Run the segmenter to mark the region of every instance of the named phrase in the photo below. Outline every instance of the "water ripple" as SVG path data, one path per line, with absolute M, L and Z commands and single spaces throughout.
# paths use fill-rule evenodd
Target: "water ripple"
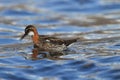
M 120 71 L 119 67 L 120 65 L 119 60 L 120 62 L 119 55 L 120 54 L 119 47 L 120 42 L 119 40 L 120 32 L 119 21 L 120 14 L 119 16 L 120 0 L 98 0 L 100 1 L 94 0 L 40 0 L 42 1 L 36 0 L 22 0 L 18 1 L 12 0 L 1 0 L 0 3 L 0 60 L 0 79 L 5 80 L 14 80 L 12 79 L 19 80 L 120 80 Z M 64 55 L 60 56 L 60 58 L 42 58 L 35 60 L 30 58 L 32 49 L 32 43 L 30 37 L 26 37 L 25 40 L 21 41 L 19 40 L 24 31 L 25 26 L 29 24 L 34 24 L 38 30 L 39 34 L 49 35 L 62 38 L 79 38 L 77 42 L 72 44 L 68 46 L 68 52 Z

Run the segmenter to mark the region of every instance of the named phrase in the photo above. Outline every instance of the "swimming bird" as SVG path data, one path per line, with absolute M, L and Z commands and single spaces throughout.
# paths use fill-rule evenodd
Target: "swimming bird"
M 68 46 L 74 42 L 78 41 L 76 40 L 78 39 L 68 39 L 68 40 L 55 37 L 53 37 L 46 35 L 39 35 L 37 30 L 35 26 L 31 25 L 28 25 L 25 29 L 25 33 L 24 34 L 21 38 L 21 40 L 27 36 L 28 35 L 30 35 L 32 39 L 34 45 L 34 49 L 33 52 L 38 52 L 36 53 L 41 52 L 47 52 L 53 54 L 65 54 L 63 53 L 66 49 L 67 51 L 67 46 Z

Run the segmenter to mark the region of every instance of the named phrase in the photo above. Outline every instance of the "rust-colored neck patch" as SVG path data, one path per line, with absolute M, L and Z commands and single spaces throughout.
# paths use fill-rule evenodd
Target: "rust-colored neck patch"
M 39 35 L 36 29 L 33 30 L 34 34 L 32 37 L 33 43 L 35 44 L 39 44 L 40 40 L 39 42 Z

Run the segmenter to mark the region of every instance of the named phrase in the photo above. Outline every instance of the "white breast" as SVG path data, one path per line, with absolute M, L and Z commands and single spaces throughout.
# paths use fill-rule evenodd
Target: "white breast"
M 34 34 L 33 30 L 32 32 L 31 30 L 28 35 L 33 36 Z

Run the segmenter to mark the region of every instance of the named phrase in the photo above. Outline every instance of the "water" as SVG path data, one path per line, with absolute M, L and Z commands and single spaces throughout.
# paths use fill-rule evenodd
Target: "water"
M 119 9 L 120 9 L 120 0 L 22 0 L 18 1 L 12 0 L 0 0 L 0 80 L 120 80 L 120 54 L 120 27 L 119 23 L 120 13 Z M 29 56 L 31 54 L 32 46 L 31 41 L 29 37 L 22 41 L 19 40 L 21 36 L 24 32 L 24 28 L 29 24 L 34 24 L 37 28 L 40 34 L 56 36 L 62 38 L 79 38 L 78 42 L 74 43 L 69 46 L 70 50 L 74 52 L 70 54 L 62 56 L 58 59 L 46 58 L 35 60 L 30 59 Z M 28 53 L 27 55 L 23 55 L 24 53 Z

